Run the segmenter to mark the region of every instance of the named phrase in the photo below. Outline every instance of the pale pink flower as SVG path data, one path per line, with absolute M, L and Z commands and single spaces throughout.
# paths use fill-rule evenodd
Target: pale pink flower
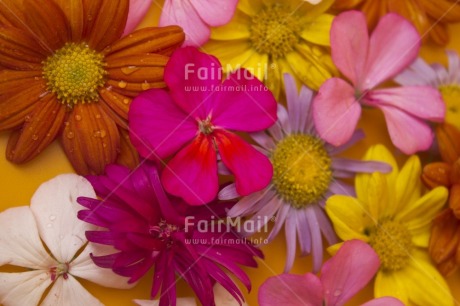
M 211 32 L 210 27 L 222 26 L 229 22 L 233 16 L 238 0 L 165 0 L 159 23 L 160 26 L 174 25 L 178 25 L 182 27 L 186 35 L 184 46 L 200 46 L 208 41 Z
M 342 245 L 337 254 L 323 264 L 320 277 L 310 273 L 304 275 L 284 274 L 268 278 L 260 287 L 258 297 L 260 306 L 296 306 L 300 305 L 307 306 L 339 306 L 343 305 L 363 288 L 373 277 L 379 268 L 380 264 L 378 256 L 372 248 L 366 243 L 359 240 L 349 240 Z M 367 302 L 361 306 L 404 306 L 398 299 L 392 297 L 383 297 Z
M 408 86 L 392 88 L 374 89 L 380 84 L 391 79 L 407 67 L 416 59 L 420 46 L 420 37 L 414 26 L 402 17 L 393 13 L 388 14 L 383 17 L 371 35 L 368 34 L 365 17 L 362 12 L 354 11 L 349 11 L 339 15 L 335 18 L 331 28 L 331 42 L 332 56 L 334 63 L 341 72 L 349 79 L 350 83 L 338 78 L 331 78 L 322 85 L 313 103 L 313 109 L 315 125 L 322 138 L 336 146 L 344 144 L 352 136 L 361 115 L 362 106 L 376 107 L 383 111 L 391 139 L 394 145 L 406 154 L 410 154 L 430 148 L 433 138 L 433 132 L 425 120 L 439 122 L 443 121 L 445 114 L 445 106 L 439 92 L 435 89 L 428 86 Z
M 123 36 L 124 36 L 128 34 L 134 30 L 139 24 L 142 20 L 146 14 L 152 2 L 152 0 L 130 0 L 129 8 L 128 17 L 124 31 Z

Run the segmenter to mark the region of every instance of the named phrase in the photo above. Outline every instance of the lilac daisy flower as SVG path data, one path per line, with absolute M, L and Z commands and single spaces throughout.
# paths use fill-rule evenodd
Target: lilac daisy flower
M 334 194 L 354 194 L 354 188 L 337 179 L 353 177 L 355 173 L 363 172 L 368 173 L 377 171 L 386 172 L 391 171 L 391 167 L 384 163 L 369 161 L 357 161 L 335 156 L 340 153 L 363 137 L 362 132 L 357 131 L 347 143 L 339 147 L 334 147 L 320 138 L 315 129 L 310 108 L 313 94 L 311 90 L 303 86 L 298 96 L 295 80 L 288 74 L 284 74 L 288 110 L 281 105 L 278 106 L 278 120 L 276 124 L 264 132 L 255 133 L 250 136 L 260 145 L 258 149 L 269 157 L 274 169 L 274 174 L 270 185 L 263 190 L 244 197 L 228 212 L 228 217 L 235 217 L 253 215 L 251 221 L 257 226 L 242 228 L 250 228 L 251 232 L 243 231 L 243 235 L 248 236 L 258 231 L 275 215 L 275 224 L 268 237 L 268 241 L 273 240 L 284 224 L 287 244 L 287 257 L 285 267 L 285 273 L 291 269 L 295 258 L 297 237 L 303 255 L 313 253 L 313 272 L 318 272 L 323 259 L 322 233 L 330 245 L 336 243 L 337 239 L 330 222 L 323 209 L 327 198 Z M 224 188 L 219 195 L 219 199 L 230 199 L 238 197 L 235 187 L 232 183 Z
M 458 54 L 455 51 L 449 50 L 446 52 L 448 59 L 448 68 L 445 67 L 440 64 L 436 63 L 430 65 L 421 58 L 418 58 L 413 64 L 394 79 L 398 83 L 405 86 L 431 86 L 439 90 L 446 105 L 446 114 L 445 121 L 455 126 L 460 130 L 460 59 Z
M 202 304 L 208 306 L 215 306 L 213 288 L 214 284 L 219 283 L 238 301 L 242 301 L 243 297 L 238 287 L 226 273 L 227 271 L 235 275 L 250 291 L 250 279 L 238 265 L 257 267 L 254 257 L 263 257 L 261 251 L 235 233 L 230 226 L 214 226 L 219 217 L 225 216 L 225 211 L 232 203 L 218 204 L 214 206 L 191 207 L 181 200 L 168 198 L 161 185 L 158 171 L 155 165 L 147 162 L 132 172 L 123 166 L 111 165 L 107 167 L 105 175 L 87 177 L 102 200 L 85 197 L 78 198 L 78 202 L 86 208 L 78 213 L 78 218 L 104 229 L 85 232 L 89 241 L 100 244 L 113 246 L 118 252 L 104 256 L 92 256 L 94 263 L 99 267 L 112 269 L 116 273 L 129 278 L 129 283 L 135 283 L 151 269 L 155 267 L 151 292 L 151 298 L 155 297 L 161 290 L 159 306 L 176 305 L 176 275 L 186 281 L 194 291 Z

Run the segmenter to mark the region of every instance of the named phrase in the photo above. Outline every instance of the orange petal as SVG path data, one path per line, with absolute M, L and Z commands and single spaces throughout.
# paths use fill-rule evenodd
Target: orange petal
M 438 142 L 441 156 L 444 161 L 450 163 L 454 163 L 460 156 L 460 131 L 453 126 L 447 123 L 444 123 L 437 126 L 435 130 L 436 135 Z
M 105 89 L 100 89 L 99 93 L 101 97 L 107 106 L 109 108 L 119 117 L 126 123 L 128 119 L 129 106 L 132 100 L 132 99 L 111 90 Z M 117 124 L 122 126 L 121 124 L 117 123 Z
M 430 14 L 433 18 L 441 22 L 456 22 L 460 21 L 460 5 L 458 2 L 452 3 L 454 1 L 439 0 L 434 1 L 421 1 L 422 5 L 424 6 L 424 10 Z
M 89 32 L 87 37 L 89 46 L 96 50 L 101 50 L 114 42 L 122 36 L 127 19 L 129 7 L 129 0 L 111 0 L 109 1 L 103 1 L 99 11 L 95 17 L 95 21 L 91 32 Z
M 83 4 L 81 0 L 54 0 L 60 7 L 69 22 L 70 26 L 71 37 L 72 41 L 77 41 L 77 42 L 81 40 L 83 34 L 84 18 Z
M 65 117 L 65 108 L 62 104 L 58 102 L 54 95 L 48 95 L 37 103 L 32 114 L 30 116 L 30 120 L 27 120 L 17 137 L 10 138 L 7 148 L 7 159 L 15 163 L 24 163 L 34 158 L 46 148 L 55 138 L 61 127 Z
M 455 257 L 449 257 L 447 260 L 437 265 L 437 267 L 441 274 L 447 277 L 448 276 L 452 275 L 457 269 L 458 267 L 458 263 Z
M 448 44 L 450 40 L 449 34 L 447 28 L 444 24 L 439 23 L 438 24 L 436 20 L 432 20 L 432 27 L 429 31 L 430 37 L 435 43 L 439 45 L 444 46 Z
M 167 85 L 163 82 L 165 81 L 152 82 L 132 83 L 128 82 L 121 80 L 123 81 L 108 80 L 107 83 L 110 86 L 112 86 L 113 90 L 125 95 L 130 96 L 132 97 L 137 95 L 138 93 L 149 89 L 156 88 L 163 88 Z
M 136 82 L 138 83 L 147 82 L 151 83 L 161 81 L 163 80 L 164 68 L 169 59 L 167 56 L 156 54 L 144 54 L 140 55 L 133 55 L 115 59 L 107 62 L 106 70 L 108 73 L 108 78 L 117 81 Z
M 430 241 L 429 246 L 429 252 L 435 263 L 439 264 L 451 257 L 454 257 L 458 245 L 460 240 L 460 221 L 454 215 L 451 209 L 447 208 L 440 213 L 433 221 Z
M 134 169 L 139 163 L 139 155 L 137 151 L 133 146 L 131 143 L 128 132 L 124 129 L 121 128 L 119 129 L 120 133 L 120 142 L 121 140 L 120 152 L 117 159 L 117 164 L 120 164 L 125 166 L 131 169 Z
M 8 26 L 12 26 L 18 28 L 25 28 L 23 20 L 23 12 L 22 7 L 20 1 L 0 1 L 0 24 Z
M 439 186 L 443 186 L 448 187 L 452 184 L 450 179 L 452 166 L 450 164 L 443 162 L 435 162 L 427 165 L 423 168 L 422 180 L 426 186 L 432 189 Z
M 25 19 L 28 25 L 39 38 L 40 43 L 43 47 L 51 52 L 58 49 L 63 46 L 65 42 L 69 41 L 70 37 L 70 28 L 67 20 L 63 12 L 57 4 L 52 0 L 43 0 L 39 1 L 33 0 L 24 0 L 24 5 L 27 9 L 24 11 Z
M 43 82 L 37 82 L 28 88 L 20 91 L 0 102 L 0 131 L 18 127 L 19 126 L 30 117 L 28 117 L 34 110 L 39 103 L 44 92 L 44 86 Z
M 156 53 L 166 55 L 170 55 L 173 51 L 181 46 L 185 38 L 185 35 L 182 29 L 178 26 L 166 26 L 168 27 L 154 28 L 153 27 L 140 29 L 122 38 L 109 47 L 104 51 L 106 55 L 106 59 L 108 62 L 114 59 L 135 54 Z
M 64 149 L 75 169 L 80 174 L 102 174 L 106 165 L 115 162 L 120 146 L 119 132 L 115 123 L 105 111 L 101 107 L 97 101 L 93 103 L 79 103 L 75 105 L 70 115 L 66 124 L 61 138 Z
M 460 184 L 455 184 L 450 188 L 449 201 L 449 206 L 452 210 L 457 219 L 459 219 L 460 221 Z
M 30 88 L 32 84 L 36 83 L 42 79 L 42 72 L 38 70 L 26 71 L 21 71 L 2 69 L 4 70 L 0 70 L 0 94 L 4 100 L 6 95 L 16 94 L 20 90 Z
M 95 22 L 95 18 L 100 10 L 103 0 L 82 0 L 83 6 L 83 13 L 84 11 L 83 20 L 83 37 L 86 39 L 93 30 Z

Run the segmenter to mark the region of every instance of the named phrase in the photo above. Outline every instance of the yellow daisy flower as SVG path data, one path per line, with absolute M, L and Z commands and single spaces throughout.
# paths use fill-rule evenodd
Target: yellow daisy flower
M 317 90 L 324 81 L 334 75 L 336 71 L 330 56 L 329 45 L 329 33 L 333 16 L 324 13 L 332 4 L 334 0 L 325 0 L 315 6 L 303 0 L 240 0 L 233 18 L 227 25 L 212 29 L 211 40 L 203 47 L 203 51 L 216 55 L 222 63 L 225 71 L 230 71 L 240 67 L 247 68 L 270 88 L 277 98 L 282 90 L 282 75 L 286 72 L 296 76 L 297 80 L 311 88 Z
M 411 303 L 419 305 L 435 305 L 440 306 L 454 305 L 453 298 L 445 281 L 441 275 L 432 264 L 427 253 L 431 223 L 433 219 L 442 208 L 448 197 L 448 190 L 443 187 L 437 187 L 422 196 L 421 171 L 420 159 L 415 155 L 409 158 L 400 171 L 394 158 L 384 146 L 380 145 L 368 149 L 365 160 L 379 160 L 388 163 L 394 168 L 390 174 L 375 173 L 371 174 L 359 174 L 356 179 L 356 188 L 357 198 L 348 196 L 336 195 L 329 198 L 326 204 L 326 210 L 339 237 L 344 240 L 360 239 L 368 243 L 380 257 L 381 265 L 375 279 L 374 290 L 375 297 L 393 296 L 398 298 L 407 305 Z

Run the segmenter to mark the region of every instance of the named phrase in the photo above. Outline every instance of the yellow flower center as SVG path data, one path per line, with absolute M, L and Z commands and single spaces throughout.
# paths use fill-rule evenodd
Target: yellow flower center
M 444 85 L 439 87 L 439 89 L 445 102 L 447 111 L 445 121 L 455 126 L 460 129 L 460 86 L 452 84 L 453 85 Z
M 313 136 L 301 134 L 297 134 L 288 136 L 278 143 L 272 154 L 271 159 L 274 169 L 274 173 L 272 181 L 277 193 L 286 201 L 296 208 L 301 208 L 317 202 L 325 193 L 328 189 L 332 178 L 331 163 L 331 159 L 321 140 Z
M 413 245 L 411 235 L 407 228 L 399 222 L 387 219 L 380 222 L 375 228 L 370 231 L 370 239 L 369 243 L 378 255 L 381 262 L 381 269 L 389 271 L 394 271 L 402 269 L 408 264 Z
M 258 53 L 271 55 L 275 59 L 284 57 L 287 53 L 291 52 L 299 41 L 299 35 L 301 28 L 299 21 L 293 15 L 292 10 L 290 10 L 282 4 L 274 4 L 265 8 L 252 18 L 250 29 L 251 36 L 250 37 L 253 47 Z
M 47 82 L 48 90 L 54 92 L 62 103 L 71 106 L 79 102 L 85 103 L 86 102 L 96 101 L 98 98 L 97 88 L 104 85 L 104 78 L 107 73 L 104 68 L 103 56 L 82 43 L 67 43 L 66 45 L 47 58 L 43 63 L 43 75 Z

